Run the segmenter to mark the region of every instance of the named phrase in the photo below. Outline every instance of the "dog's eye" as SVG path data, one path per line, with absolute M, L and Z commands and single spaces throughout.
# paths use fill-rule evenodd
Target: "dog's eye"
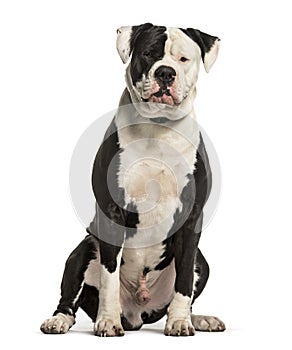
M 143 53 L 143 57 L 144 56 L 148 57 L 151 56 L 151 52 L 149 51 L 144 51 Z
M 180 60 L 182 62 L 186 62 L 190 60 L 185 57 L 181 57 Z

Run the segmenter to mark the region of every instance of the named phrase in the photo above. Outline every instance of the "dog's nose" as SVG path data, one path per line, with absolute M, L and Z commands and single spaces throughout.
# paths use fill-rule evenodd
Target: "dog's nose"
M 158 83 L 162 83 L 164 85 L 168 86 L 172 85 L 172 84 L 175 79 L 176 74 L 175 70 L 171 67 L 167 66 L 159 66 L 154 73 L 154 75 Z

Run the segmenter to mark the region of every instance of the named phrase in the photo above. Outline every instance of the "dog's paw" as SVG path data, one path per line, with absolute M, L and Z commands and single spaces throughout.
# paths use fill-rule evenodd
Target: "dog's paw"
M 195 329 L 190 321 L 185 319 L 183 320 L 168 320 L 165 327 L 164 334 L 168 336 L 193 336 L 195 333 Z
M 40 329 L 43 333 L 50 334 L 64 334 L 68 332 L 68 331 L 72 326 L 75 322 L 75 320 L 73 316 L 62 314 L 64 313 L 58 313 L 58 314 L 49 319 L 45 320 L 42 324 L 40 328 Z
M 124 334 L 124 330 L 122 326 L 120 321 L 115 321 L 110 319 L 100 318 L 102 319 L 98 319 L 94 325 L 94 334 L 98 336 L 105 337 L 119 336 L 123 336 Z
M 195 315 L 191 315 L 191 317 L 192 323 L 196 330 L 201 331 L 218 331 L 223 331 L 226 329 L 225 325 L 218 317 L 210 316 Z

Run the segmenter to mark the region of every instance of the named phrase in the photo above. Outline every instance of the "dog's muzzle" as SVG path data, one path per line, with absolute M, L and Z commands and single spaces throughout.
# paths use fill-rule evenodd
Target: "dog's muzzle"
M 142 102 L 152 102 L 165 104 L 170 105 L 175 105 L 179 104 L 175 89 L 175 84 L 174 84 L 176 76 L 176 71 L 172 67 L 168 66 L 162 65 L 155 70 L 154 75 L 155 83 L 155 87 L 154 91 L 150 97 L 146 99 L 142 98 Z

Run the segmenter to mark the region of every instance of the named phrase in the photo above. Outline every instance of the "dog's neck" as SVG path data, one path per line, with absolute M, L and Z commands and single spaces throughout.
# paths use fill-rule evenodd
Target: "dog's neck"
M 122 95 L 120 101 L 119 106 L 124 106 L 129 105 L 134 106 L 139 116 L 147 120 L 151 120 L 157 123 L 167 123 L 165 122 L 175 123 L 191 114 L 195 119 L 195 115 L 193 107 L 193 96 L 189 97 L 188 99 L 182 107 L 178 106 L 173 107 L 165 104 L 148 102 L 143 102 L 139 101 L 132 87 L 127 86 Z
M 167 132 L 167 129 L 174 130 L 183 135 L 191 140 L 196 143 L 199 139 L 199 129 L 193 108 L 192 108 L 191 112 L 177 120 L 171 120 L 160 115 L 153 118 L 152 114 L 145 116 L 141 116 L 139 106 L 145 104 L 149 104 L 144 102 L 139 104 L 137 109 L 137 104 L 133 103 L 128 89 L 125 89 L 121 97 L 119 107 L 116 113 L 115 120 L 116 125 L 119 130 L 123 128 L 127 128 L 134 125 L 141 124 L 149 124 L 149 127 L 143 129 L 145 134 L 144 133 L 143 138 L 152 137 L 152 133 Z M 158 125 L 165 127 L 163 128 L 157 128 Z M 149 135 L 147 134 L 149 131 Z

